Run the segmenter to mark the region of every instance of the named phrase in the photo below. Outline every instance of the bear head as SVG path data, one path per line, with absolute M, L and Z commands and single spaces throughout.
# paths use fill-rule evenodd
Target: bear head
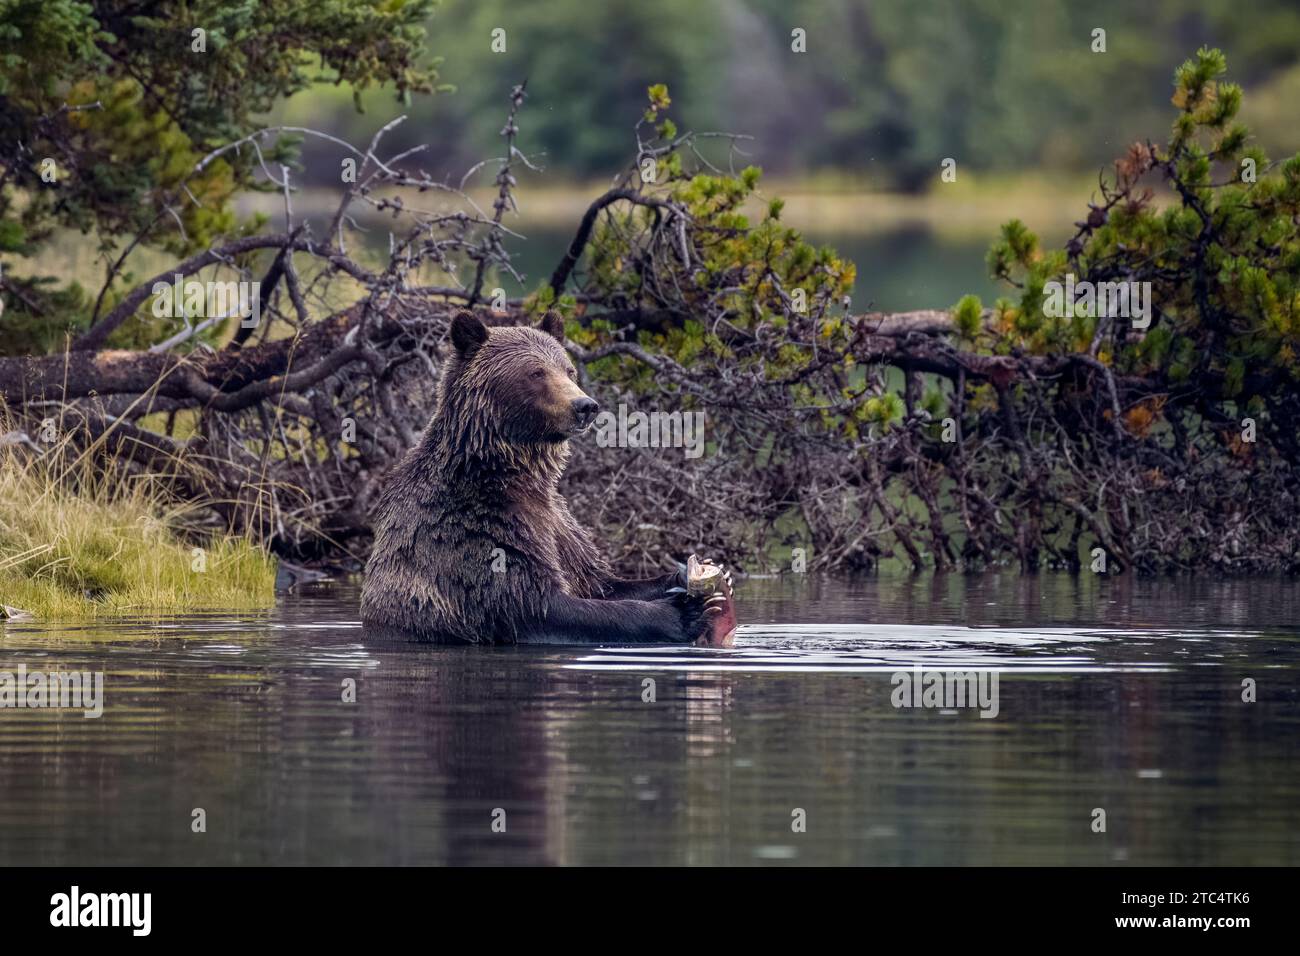
M 538 327 L 488 327 L 469 311 L 462 311 L 453 319 L 450 334 L 453 350 L 447 361 L 440 384 L 439 414 L 452 416 L 467 429 L 477 430 L 479 440 L 499 441 L 513 446 L 562 443 L 592 426 L 600 407 L 577 384 L 577 372 L 563 346 L 563 323 L 557 314 L 548 312 Z

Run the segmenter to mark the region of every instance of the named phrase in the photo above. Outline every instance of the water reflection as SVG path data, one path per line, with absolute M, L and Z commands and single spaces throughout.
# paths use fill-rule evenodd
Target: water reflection
M 1300 861 L 1297 758 L 1300 585 L 1290 581 L 1120 580 L 1007 575 L 746 581 L 741 588 L 742 626 L 735 649 L 465 649 L 370 643 L 358 628 L 354 590 L 313 588 L 258 616 L 211 615 L 78 628 L 12 624 L 0 632 L 0 669 L 103 670 L 105 716 L 87 721 L 77 712 L 0 709 L 0 863 L 18 863 L 750 863 L 1293 864 Z M 894 708 L 889 675 L 912 665 L 1000 672 L 1000 714 Z M 1092 810 L 1107 809 L 1107 833 L 1091 832 Z M 1257 681 L 1258 703 L 1242 703 L 1242 680 Z M 206 810 L 207 832 L 193 833 L 191 813 Z M 355 682 L 356 703 L 344 702 L 347 681 Z M 807 832 L 791 831 L 800 810 Z

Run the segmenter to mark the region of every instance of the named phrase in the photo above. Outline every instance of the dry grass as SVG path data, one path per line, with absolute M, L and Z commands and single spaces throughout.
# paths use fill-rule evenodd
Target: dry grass
M 194 538 L 183 531 L 196 506 L 168 501 L 158 477 L 91 468 L 91 454 L 77 451 L 66 439 L 46 445 L 14 441 L 0 442 L 0 603 L 30 611 L 39 620 L 84 619 L 126 614 L 148 616 L 203 609 L 264 607 L 274 604 L 275 561 L 251 540 L 226 537 Z M 0 413 L 0 437 L 12 430 Z

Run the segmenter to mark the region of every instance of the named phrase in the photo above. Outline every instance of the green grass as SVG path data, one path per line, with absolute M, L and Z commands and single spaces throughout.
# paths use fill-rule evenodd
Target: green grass
M 239 537 L 193 537 L 185 533 L 186 518 L 195 506 L 169 504 L 157 476 L 126 475 L 119 471 L 93 472 L 87 457 L 62 444 L 38 456 L 24 446 L 0 446 L 0 603 L 31 612 L 37 620 L 81 620 L 121 615 L 154 616 L 206 609 L 248 609 L 274 605 L 274 560 L 252 541 Z M 0 435 L 8 430 L 0 415 Z

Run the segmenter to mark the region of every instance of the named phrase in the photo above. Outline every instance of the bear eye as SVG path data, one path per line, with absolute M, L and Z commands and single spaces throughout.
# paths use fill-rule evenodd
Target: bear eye
M 533 370 L 530 374 L 530 378 L 535 379 L 539 379 L 545 376 L 546 372 L 547 371 L 543 368 L 540 367 Z
M 571 367 L 567 371 L 568 377 L 573 381 L 577 381 L 577 376 L 576 369 Z

